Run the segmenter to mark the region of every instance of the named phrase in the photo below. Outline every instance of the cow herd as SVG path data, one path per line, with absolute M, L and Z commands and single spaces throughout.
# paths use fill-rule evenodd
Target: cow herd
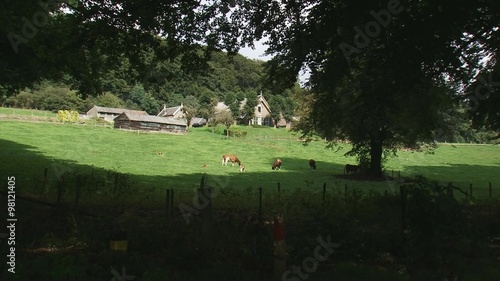
M 233 154 L 224 154 L 222 157 L 222 165 L 226 167 L 229 161 L 233 167 L 235 163 L 239 165 L 239 169 L 241 173 L 245 171 L 245 167 L 237 156 Z M 361 172 L 361 166 L 358 165 L 346 164 L 344 168 L 344 174 L 357 174 Z M 272 164 L 272 170 L 280 170 L 283 163 L 281 159 L 277 158 Z M 316 162 L 314 159 L 310 159 L 309 162 L 309 167 L 312 169 L 316 169 Z
M 240 172 L 244 172 L 245 171 L 245 167 L 237 156 L 233 154 L 224 154 L 222 157 L 222 165 L 226 167 L 229 161 L 233 167 L 235 163 L 239 165 L 240 171 Z M 281 168 L 282 163 L 283 163 L 281 159 L 277 158 L 272 164 L 272 170 L 280 170 Z M 309 160 L 309 165 L 311 169 L 316 169 L 316 162 L 313 158 Z

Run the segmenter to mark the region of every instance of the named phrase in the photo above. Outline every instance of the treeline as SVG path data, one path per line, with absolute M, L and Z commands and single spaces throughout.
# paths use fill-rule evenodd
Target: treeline
M 297 107 L 295 97 L 305 90 L 298 86 L 279 92 L 274 92 L 264 87 L 264 61 L 248 59 L 238 54 L 233 56 L 220 52 L 213 52 L 206 68 L 203 72 L 185 71 L 181 56 L 168 60 L 161 60 L 154 57 L 154 52 L 145 52 L 141 62 L 142 68 L 141 73 L 131 73 L 130 61 L 125 56 L 101 78 L 102 92 L 91 95 L 83 94 L 71 88 L 78 88 L 84 77 L 77 77 L 69 74 L 59 81 L 51 81 L 45 80 L 31 88 L 26 88 L 14 95 L 6 94 L 0 97 L 1 106 L 57 111 L 57 110 L 76 110 L 81 113 L 85 112 L 94 105 L 143 110 L 155 116 L 165 104 L 168 107 L 183 104 L 190 113 L 201 117 L 210 118 L 213 114 L 214 108 L 218 101 L 224 101 L 233 111 L 233 117 L 253 114 L 253 108 L 256 104 L 256 96 L 262 92 L 271 104 L 273 109 L 273 118 L 279 119 L 280 113 L 290 121 Z M 246 99 L 246 106 L 240 109 L 238 105 Z

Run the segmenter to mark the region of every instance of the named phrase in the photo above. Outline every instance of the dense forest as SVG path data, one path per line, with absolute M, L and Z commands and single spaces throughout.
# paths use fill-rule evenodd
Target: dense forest
M 297 108 L 296 101 L 301 92 L 306 91 L 297 85 L 293 88 L 278 92 L 274 92 L 264 87 L 264 61 L 249 59 L 239 54 L 229 55 L 224 52 L 213 52 L 208 62 L 207 71 L 201 72 L 185 71 L 182 66 L 182 56 L 169 60 L 152 59 L 153 53 L 144 52 L 144 65 L 147 66 L 141 74 L 137 74 L 138 79 L 131 79 L 129 71 L 130 61 L 124 57 L 100 79 L 99 83 L 103 85 L 102 92 L 86 95 L 80 93 L 74 86 L 80 84 L 73 75 L 67 74 L 60 81 L 43 80 L 32 87 L 23 89 L 15 95 L 4 94 L 0 101 L 2 106 L 56 111 L 61 110 L 76 110 L 82 114 L 94 105 L 143 110 L 155 116 L 165 104 L 167 107 L 181 104 L 204 117 L 210 117 L 216 103 L 222 101 L 234 109 L 236 115 L 241 113 L 238 105 L 246 98 L 253 101 L 259 93 L 263 93 L 273 108 L 278 109 L 273 111 L 274 118 L 278 118 L 281 112 L 289 121 Z M 249 113 L 253 112 L 253 108 L 242 108 Z

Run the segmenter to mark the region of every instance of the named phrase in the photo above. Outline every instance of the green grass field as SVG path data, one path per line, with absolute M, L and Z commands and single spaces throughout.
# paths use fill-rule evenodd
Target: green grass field
M 28 116 L 49 117 L 57 117 L 57 113 L 54 113 L 50 111 L 28 109 L 10 108 L 0 107 L 0 114 L 9 115 L 17 115 Z
M 208 185 L 239 188 L 255 187 L 274 188 L 279 181 L 283 190 L 301 188 L 319 192 L 325 182 L 328 188 L 343 188 L 346 184 L 350 187 L 366 190 L 395 190 L 391 181 L 351 181 L 334 176 L 343 173 L 343 166 L 347 163 L 355 163 L 355 159 L 343 156 L 349 147 L 345 145 L 338 151 L 325 149 L 326 143 L 322 141 L 314 141 L 305 146 L 299 139 L 300 135 L 281 129 L 244 127 L 248 132 L 246 139 L 226 139 L 207 128 L 196 128 L 186 135 L 177 135 L 123 131 L 88 125 L 77 125 L 54 123 L 34 123 L 0 120 L 0 156 L 3 162 L 2 177 L 13 175 L 17 177 L 19 189 L 26 187 L 37 188 L 46 167 L 52 176 L 68 171 L 88 172 L 94 170 L 111 170 L 130 175 L 139 186 L 159 188 L 190 189 L 198 185 L 203 174 L 208 175 Z M 500 146 L 486 145 L 448 145 L 439 145 L 434 154 L 399 152 L 397 157 L 389 159 L 384 167 L 390 176 L 393 171 L 401 171 L 401 176 L 423 175 L 429 178 L 453 184 L 468 190 L 469 184 L 473 184 L 475 197 L 488 196 L 488 183 L 492 182 L 494 195 L 500 194 Z M 246 167 L 246 173 L 240 173 L 237 166 L 221 167 L 221 156 L 225 153 L 235 153 Z M 271 171 L 271 164 L 275 158 L 281 158 L 283 162 L 282 171 Z M 312 158 L 317 161 L 318 170 L 310 170 L 307 161 Z
M 396 272 L 400 258 L 395 252 L 399 244 L 400 216 L 400 199 L 398 195 L 372 194 L 362 197 L 359 190 L 397 191 L 397 185 L 390 181 L 352 181 L 338 177 L 346 163 L 355 163 L 355 159 L 342 156 L 349 148 L 346 144 L 339 151 L 327 150 L 325 141 L 317 140 L 305 145 L 299 140 L 300 135 L 282 129 L 242 127 L 234 128 L 249 131 L 245 139 L 227 139 L 220 135 L 221 127 L 213 134 L 210 128 L 196 128 L 186 135 L 129 132 L 95 125 L 30 122 L 0 118 L 0 179 L 15 176 L 15 193 L 45 203 L 37 205 L 16 196 L 16 217 L 20 221 L 16 238 L 19 279 L 75 280 L 84 271 L 88 280 L 110 280 L 109 239 L 114 231 L 121 228 L 128 230 L 129 258 L 126 268 L 141 280 L 162 280 L 168 275 L 170 280 L 208 280 L 205 273 L 201 278 L 173 277 L 178 272 L 193 277 L 191 267 L 184 273 L 185 265 L 220 264 L 213 274 L 238 276 L 228 270 L 246 263 L 246 274 L 272 275 L 271 260 L 273 226 L 269 224 L 276 212 L 286 212 L 288 265 L 300 265 L 310 255 L 319 235 L 330 235 L 343 244 L 335 258 L 312 275 L 311 280 L 354 280 L 416 280 L 429 280 L 434 272 L 427 272 L 429 258 L 414 254 L 418 261 L 408 264 L 415 270 L 402 276 Z M 474 204 L 450 204 L 449 197 L 431 197 L 439 201 L 425 205 L 429 210 L 421 212 L 422 200 L 410 198 L 408 212 L 412 229 L 422 239 L 411 245 L 412 253 L 429 241 L 441 241 L 431 245 L 452 245 L 437 249 L 457 261 L 466 261 L 470 266 L 462 266 L 461 280 L 498 280 L 496 255 L 472 237 L 497 236 L 495 200 L 479 201 Z M 387 171 L 400 171 L 403 177 L 420 174 L 446 183 L 450 181 L 466 190 L 473 183 L 475 197 L 487 197 L 489 181 L 493 184 L 493 196 L 500 197 L 499 146 L 485 145 L 446 145 L 438 146 L 434 154 L 401 152 L 386 163 Z M 207 186 L 221 187 L 221 195 L 214 200 L 214 238 L 206 244 L 201 216 L 193 215 L 187 223 L 181 209 L 182 203 L 192 206 L 197 198 L 194 188 L 199 186 L 202 175 L 207 175 Z M 248 168 L 241 174 L 236 166 L 221 167 L 221 155 L 234 152 Z M 173 220 L 165 219 L 165 188 L 175 189 Z M 451 246 L 459 253 L 465 241 L 475 241 L 472 253 L 481 252 L 477 257 L 465 250 L 467 257 L 450 255 Z M 47 208 L 47 204 L 54 204 L 62 173 L 65 177 L 62 200 L 64 208 Z M 75 174 L 83 176 L 81 200 L 76 199 Z M 256 187 L 264 188 L 262 203 L 262 224 L 256 220 L 260 212 Z M 282 171 L 271 171 L 271 162 L 278 157 L 283 159 Z M 378 253 L 386 254 L 397 262 L 384 265 L 385 261 L 378 261 Z M 310 158 L 317 160 L 318 170 L 310 170 L 307 163 Z M 327 184 L 328 191 L 322 203 L 321 196 L 323 183 Z M 276 196 L 276 182 L 281 183 L 282 196 Z M 198 251 L 207 244 L 218 251 Z M 460 216 L 466 210 L 471 211 L 476 217 Z M 345 184 L 353 190 L 348 195 L 343 194 Z M 438 227 L 442 221 L 452 225 L 448 233 L 447 226 Z M 454 226 L 461 230 L 459 238 L 455 238 Z M 428 227 L 432 229 L 430 236 L 420 230 Z M 46 167 L 48 171 L 48 184 L 43 180 Z M 149 277 L 155 271 L 160 278 Z

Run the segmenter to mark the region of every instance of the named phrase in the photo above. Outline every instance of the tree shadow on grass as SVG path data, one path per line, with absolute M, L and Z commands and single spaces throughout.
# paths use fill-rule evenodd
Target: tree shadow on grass
M 16 217 L 18 221 L 16 227 L 17 253 L 21 260 L 27 260 L 28 250 L 45 247 L 51 250 L 38 255 L 52 256 L 59 246 L 73 246 L 74 242 L 66 238 L 81 235 L 77 238 L 93 245 L 85 250 L 100 254 L 95 256 L 108 270 L 112 263 L 100 256 L 109 245 L 107 240 L 113 226 L 125 227 L 131 234 L 131 251 L 137 254 L 140 247 L 149 247 L 148 251 L 159 250 L 156 245 L 168 240 L 169 234 L 174 233 L 179 237 L 186 235 L 194 239 L 199 232 L 199 228 L 185 224 L 178 212 L 178 206 L 183 202 L 193 207 L 193 202 L 197 199 L 196 188 L 200 186 L 203 177 L 205 186 L 227 191 L 229 195 L 214 198 L 214 206 L 224 199 L 232 202 L 235 209 L 231 211 L 231 215 L 236 215 L 235 210 L 249 204 L 253 210 L 251 214 L 257 213 L 258 205 L 258 188 L 263 187 L 264 205 L 265 216 L 269 216 L 271 209 L 282 205 L 271 206 L 267 203 L 278 197 L 277 183 L 280 183 L 281 192 L 293 193 L 298 187 L 307 192 L 297 193 L 298 197 L 321 191 L 322 184 L 327 183 L 329 188 L 339 180 L 333 176 L 343 170 L 343 164 L 318 161 L 316 170 L 309 169 L 308 159 L 284 157 L 282 170 L 271 171 L 272 158 L 268 159 L 268 172 L 238 172 L 238 167 L 227 167 L 231 172 L 227 175 L 212 175 L 201 167 L 190 173 L 182 173 L 171 176 L 160 176 L 121 174 L 115 171 L 43 155 L 36 147 L 19 144 L 11 141 L 0 140 L 0 158 L 8 165 L 1 168 L 1 178 L 5 180 L 9 176 L 16 176 L 16 193 L 55 203 L 58 185 L 63 175 L 66 182 L 66 188 L 62 198 L 65 205 L 73 206 L 75 202 L 78 174 L 83 178 L 80 208 L 100 216 L 96 218 L 83 219 L 76 213 L 62 211 L 58 214 L 57 209 L 24 202 L 18 199 L 16 203 Z M 495 172 L 497 168 L 474 165 L 451 165 L 447 167 L 428 167 L 439 175 L 448 175 L 457 172 L 471 171 L 476 173 L 480 170 L 487 175 Z M 174 229 L 165 227 L 165 189 L 174 189 L 174 208 L 180 221 Z M 311 196 L 313 204 L 301 208 L 315 210 L 321 206 L 321 193 Z M 182 257 L 182 263 L 192 263 L 191 258 L 198 255 L 195 249 Z M 265 247 L 271 248 L 272 243 L 270 226 L 266 241 Z M 157 229 L 156 233 L 144 226 L 145 222 L 154 224 Z M 50 190 L 44 193 L 39 193 L 40 187 L 50 184 Z M 73 255 L 60 252 L 56 254 L 65 258 Z M 192 240 L 186 239 L 187 245 L 183 250 L 193 244 Z M 241 234 L 230 232 L 228 239 Z M 48 168 L 46 183 L 43 172 Z M 106 271 L 101 275 L 113 277 Z M 6 211 L 2 218 L 6 221 Z M 87 261 L 88 266 L 96 266 Z M 67 265 L 76 267 L 76 263 Z M 44 270 L 39 268 L 30 271 Z M 0 248 L 0 254 L 5 254 Z

